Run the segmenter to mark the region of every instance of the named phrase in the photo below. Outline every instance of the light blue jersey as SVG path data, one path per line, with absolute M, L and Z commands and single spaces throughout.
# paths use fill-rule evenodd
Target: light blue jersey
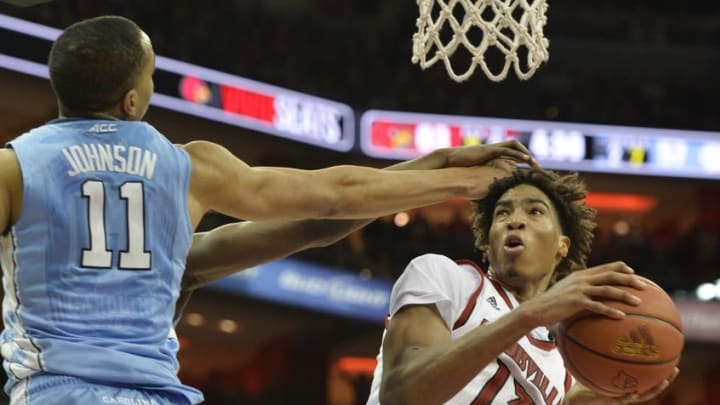
M 8 144 L 17 154 L 22 172 L 24 187 L 22 211 L 19 219 L 2 241 L 2 264 L 4 272 L 2 354 L 9 379 L 5 390 L 13 396 L 32 395 L 33 381 L 52 375 L 68 376 L 91 382 L 138 389 L 187 399 L 187 403 L 202 402 L 201 392 L 178 382 L 176 352 L 166 344 L 173 325 L 173 314 L 193 230 L 189 219 L 187 201 L 191 168 L 190 157 L 147 123 L 122 121 L 65 119 L 54 121 L 19 137 Z

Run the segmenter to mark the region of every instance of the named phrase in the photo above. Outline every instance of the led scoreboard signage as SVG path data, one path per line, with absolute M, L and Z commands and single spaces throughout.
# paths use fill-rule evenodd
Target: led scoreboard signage
M 720 179 L 720 133 L 616 126 L 458 116 L 371 110 L 362 115 L 360 129 L 360 146 L 365 154 L 378 158 L 403 160 L 413 158 L 438 148 L 499 142 L 505 140 L 517 140 L 527 147 L 543 166 L 548 169 L 695 178 Z
M 155 89 L 151 104 L 161 107 L 293 140 L 343 152 L 351 150 L 354 146 L 355 130 L 354 112 L 348 105 L 190 64 L 160 56 L 156 56 Z M 0 67 L 44 78 L 49 78 L 46 62 L 51 43 L 62 32 L 56 29 L 0 14 Z

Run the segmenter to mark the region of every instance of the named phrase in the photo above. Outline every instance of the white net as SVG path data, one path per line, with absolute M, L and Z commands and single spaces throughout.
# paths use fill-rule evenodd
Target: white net
M 479 66 L 489 79 L 495 81 L 504 81 L 512 65 L 518 78 L 525 80 L 531 77 L 542 63 L 548 60 L 549 55 L 548 50 L 549 41 L 544 37 L 543 30 L 546 23 L 547 0 L 417 0 L 420 13 L 416 23 L 418 29 L 413 38 L 413 53 L 412 62 L 425 69 L 442 60 L 450 77 L 459 83 L 469 78 Z M 471 61 L 465 70 L 458 72 L 450 59 L 460 47 L 464 47 L 471 55 Z M 486 60 L 486 52 L 493 47 L 504 55 L 504 65 L 491 68 Z M 441 38 L 441 32 L 449 29 L 452 33 L 448 38 Z M 480 29 L 480 39 L 471 39 L 469 34 L 473 34 Z

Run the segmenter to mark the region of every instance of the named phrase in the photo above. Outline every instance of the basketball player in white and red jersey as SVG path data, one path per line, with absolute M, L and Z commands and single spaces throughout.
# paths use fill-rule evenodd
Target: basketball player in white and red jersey
M 566 369 L 548 328 L 582 310 L 589 310 L 614 318 L 622 318 L 624 314 L 603 304 L 598 300 L 618 300 L 633 305 L 639 304 L 638 298 L 615 287 L 624 284 L 641 290 L 645 285 L 620 261 L 584 270 L 593 235 L 595 211 L 578 202 L 585 197 L 585 187 L 576 174 L 562 175 L 548 171 L 523 171 L 495 182 L 484 199 L 476 203 L 473 224 L 476 245 L 489 263 L 487 273 L 470 261 L 454 261 L 439 254 L 426 254 L 412 260 L 394 286 L 391 296 L 390 311 L 369 398 L 368 405 L 383 404 L 523 405 L 622 404 L 645 401 L 658 395 L 676 376 L 678 371 L 652 390 L 616 398 L 603 397 L 576 383 Z

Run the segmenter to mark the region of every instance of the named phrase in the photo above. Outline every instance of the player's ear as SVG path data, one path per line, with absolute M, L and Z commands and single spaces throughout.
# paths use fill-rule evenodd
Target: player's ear
M 138 94 L 135 89 L 131 89 L 127 91 L 123 97 L 122 103 L 123 115 L 128 118 L 133 118 L 137 117 L 139 112 L 138 103 Z
M 482 256 L 481 260 L 482 260 L 483 263 L 489 263 L 489 254 L 490 248 L 489 250 L 489 245 L 483 245 L 479 247 L 479 251 L 481 252 Z
M 571 245 L 571 241 L 569 237 L 565 235 L 561 235 L 558 240 L 558 253 L 562 259 L 568 255 L 570 246 Z

